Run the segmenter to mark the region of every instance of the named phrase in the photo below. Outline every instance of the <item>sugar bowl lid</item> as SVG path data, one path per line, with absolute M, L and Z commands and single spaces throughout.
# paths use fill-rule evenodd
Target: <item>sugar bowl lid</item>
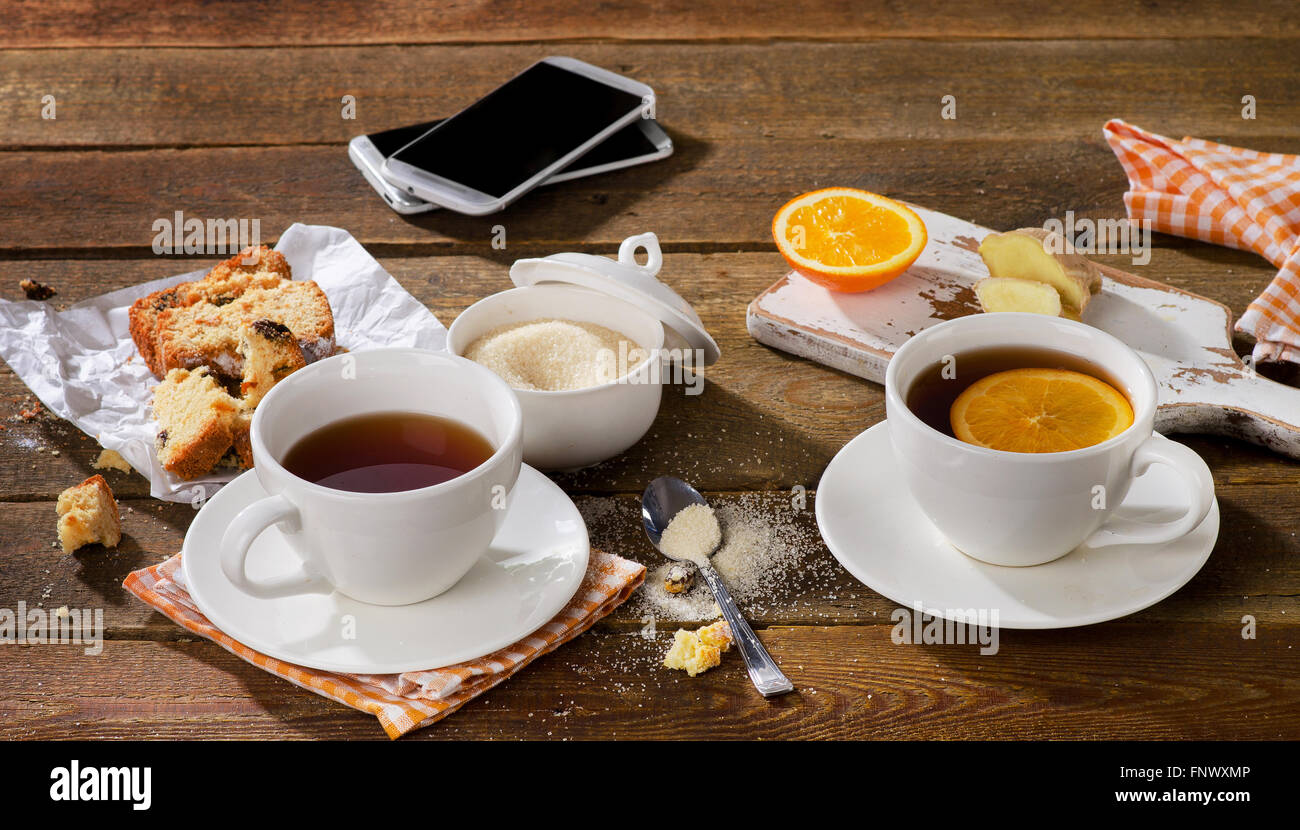
M 581 286 L 613 296 L 644 310 L 660 320 L 665 328 L 665 345 L 671 349 L 688 348 L 702 352 L 705 365 L 713 365 L 720 357 L 720 348 L 704 327 L 700 318 L 690 304 L 656 277 L 662 265 L 662 256 L 657 237 L 652 231 L 626 238 L 620 246 L 617 261 L 603 256 L 579 253 L 561 253 L 543 257 L 517 260 L 510 269 L 510 278 L 515 285 L 521 287 L 549 283 L 563 283 Z M 646 250 L 647 260 L 645 265 L 638 264 L 635 257 L 638 249 Z

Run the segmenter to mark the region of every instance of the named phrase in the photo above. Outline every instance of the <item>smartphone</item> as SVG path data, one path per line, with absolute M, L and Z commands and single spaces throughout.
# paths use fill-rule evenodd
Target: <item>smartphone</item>
M 670 138 L 654 119 L 640 119 L 625 127 L 546 180 L 543 185 L 561 182 L 633 166 L 664 158 L 672 154 L 673 146 Z M 437 210 L 438 205 L 407 193 L 386 181 L 381 172 L 384 161 L 396 151 L 441 123 L 440 120 L 354 137 L 349 144 L 349 157 L 378 194 L 397 212 L 408 215 Z
M 502 209 L 623 128 L 654 113 L 654 91 L 646 85 L 569 57 L 550 57 L 536 63 L 466 109 L 426 132 L 388 157 L 380 170 L 383 178 L 406 193 L 469 215 L 485 215 Z

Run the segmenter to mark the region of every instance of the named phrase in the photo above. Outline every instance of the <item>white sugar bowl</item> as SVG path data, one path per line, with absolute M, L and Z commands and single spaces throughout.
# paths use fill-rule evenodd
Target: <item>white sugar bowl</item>
M 638 345 L 648 353 L 621 377 L 596 386 L 562 391 L 515 389 L 523 414 L 523 459 L 530 465 L 543 470 L 566 470 L 590 466 L 623 453 L 646 434 L 658 414 L 664 380 L 681 374 L 681 361 L 695 370 L 718 360 L 719 350 L 688 303 L 656 278 L 663 258 L 655 234 L 647 233 L 625 239 L 617 261 L 591 254 L 566 253 L 515 262 L 509 276 L 518 287 L 485 297 L 460 313 L 448 331 L 448 350 L 463 357 L 473 342 L 499 327 L 538 320 L 556 319 L 604 326 Z M 646 250 L 646 265 L 637 264 L 635 257 L 638 249 Z

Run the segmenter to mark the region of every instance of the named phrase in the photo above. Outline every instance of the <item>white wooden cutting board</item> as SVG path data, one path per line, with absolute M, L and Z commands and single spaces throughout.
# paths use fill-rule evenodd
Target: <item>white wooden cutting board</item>
M 1231 346 L 1232 312 L 1220 303 L 1103 265 L 1103 289 L 1085 309 L 1083 320 L 1118 337 L 1144 356 L 1161 388 L 1156 427 L 1161 432 L 1214 433 L 1245 439 L 1291 457 L 1300 458 L 1300 390 L 1257 375 L 1245 366 Z M 940 213 L 916 207 L 928 231 L 929 241 L 919 260 L 903 275 L 872 291 L 850 294 L 829 291 L 791 272 L 752 301 L 747 312 L 748 330 L 759 342 L 879 383 L 893 352 L 913 334 L 945 320 L 980 311 L 972 286 L 988 274 L 977 248 L 989 229 Z

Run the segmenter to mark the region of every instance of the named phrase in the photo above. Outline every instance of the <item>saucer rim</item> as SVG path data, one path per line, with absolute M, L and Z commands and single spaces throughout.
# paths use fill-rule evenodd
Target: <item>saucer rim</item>
M 1124 610 L 1108 610 L 1062 621 L 1042 620 L 1025 620 L 999 621 L 999 628 L 1022 630 L 1046 630 L 1075 628 L 1119 619 L 1149 608 L 1163 601 L 1181 589 L 1202 570 L 1217 545 L 1220 527 L 1220 511 L 1217 494 L 1213 494 L 1209 513 L 1190 533 L 1196 533 L 1212 522 L 1214 534 L 1196 563 L 1171 581 L 1167 591 Z M 901 592 L 896 584 L 885 584 L 883 589 L 877 586 L 884 582 L 874 573 L 869 579 L 848 554 L 842 554 L 827 536 L 821 498 L 822 484 L 835 464 L 853 453 L 856 444 L 870 440 L 876 431 L 888 433 L 888 420 L 884 419 L 861 432 L 841 448 L 827 465 L 819 480 L 814 499 L 814 513 L 822 540 L 835 559 L 854 579 L 882 596 L 909 609 L 918 598 L 899 599 Z M 1046 567 L 1077 554 L 1077 548 L 1064 556 L 1050 562 L 1028 568 Z M 946 619 L 939 611 L 923 602 L 922 605 L 928 615 Z M 1003 566 L 974 559 L 980 566 L 995 568 L 1013 566 Z M 964 557 L 968 556 L 953 546 L 954 553 Z M 1172 440 L 1159 433 L 1152 433 L 1163 440 Z M 905 498 L 912 499 L 904 487 Z
M 537 613 L 538 624 L 516 629 L 502 629 L 505 633 L 461 653 L 453 653 L 454 659 L 436 659 L 412 658 L 408 661 L 361 665 L 311 659 L 311 655 L 290 653 L 255 632 L 251 638 L 236 634 L 217 617 L 227 620 L 224 614 L 213 615 L 211 604 L 202 599 L 202 591 L 196 588 L 190 564 L 195 558 L 186 554 L 191 548 L 191 531 L 198 521 L 197 514 L 186 534 L 181 550 L 185 588 L 194 604 L 215 628 L 242 645 L 274 659 L 309 669 L 353 675 L 377 675 L 436 670 L 482 658 L 525 639 L 550 621 L 566 607 L 578 593 L 590 564 L 590 532 L 573 499 L 544 474 L 527 464 L 521 464 L 520 481 L 526 476 L 532 476 L 567 502 L 582 531 L 583 541 L 573 552 L 575 564 L 572 589 L 554 588 L 555 598 L 543 614 Z M 204 510 L 226 490 L 248 476 L 254 476 L 253 484 L 262 489 L 251 468 L 227 484 L 198 512 Z M 360 610 L 388 608 L 393 606 L 376 606 L 350 598 Z M 252 603 L 277 603 L 279 599 L 262 599 L 249 596 L 243 599 Z M 518 500 L 512 499 L 507 511 L 517 509 Z M 438 601 L 437 596 L 413 605 Z M 336 591 L 321 597 L 335 596 Z

